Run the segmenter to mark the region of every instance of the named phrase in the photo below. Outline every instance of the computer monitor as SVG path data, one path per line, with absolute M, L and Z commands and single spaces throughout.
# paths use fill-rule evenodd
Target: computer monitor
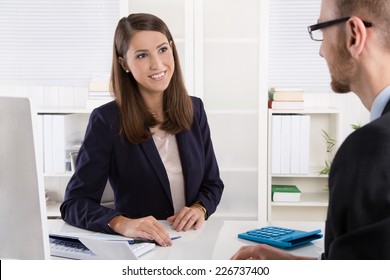
M 44 196 L 43 177 L 38 175 L 33 133 L 33 125 L 30 103 L 27 98 L 4 97 L 0 97 L 0 225 L 0 259 L 48 259 L 50 256 L 50 251 L 46 218 L 46 209 Z

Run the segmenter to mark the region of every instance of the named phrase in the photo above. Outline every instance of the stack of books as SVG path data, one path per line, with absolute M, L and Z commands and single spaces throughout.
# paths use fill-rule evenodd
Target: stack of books
M 89 109 L 93 109 L 113 100 L 113 97 L 109 89 L 109 79 L 108 77 L 100 76 L 94 76 L 92 80 L 89 84 L 88 91 L 87 108 Z
M 276 110 L 300 110 L 304 109 L 304 92 L 302 88 L 285 88 L 271 87 L 268 92 L 268 108 Z
M 272 185 L 272 201 L 277 202 L 299 202 L 301 197 L 301 192 L 296 185 Z

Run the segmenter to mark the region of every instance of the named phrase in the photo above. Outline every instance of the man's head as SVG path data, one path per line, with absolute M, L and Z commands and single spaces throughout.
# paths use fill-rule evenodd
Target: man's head
M 361 80 L 363 71 L 362 67 L 367 61 L 369 56 L 379 51 L 386 50 L 390 53 L 390 31 L 388 27 L 390 24 L 390 1 L 386 0 L 323 0 L 322 2 L 320 15 L 318 23 L 324 23 L 320 29 L 323 39 L 320 50 L 320 55 L 325 58 L 329 68 L 332 80 L 331 85 L 334 91 L 340 93 L 345 93 L 355 89 Z M 326 22 L 331 22 L 327 26 Z

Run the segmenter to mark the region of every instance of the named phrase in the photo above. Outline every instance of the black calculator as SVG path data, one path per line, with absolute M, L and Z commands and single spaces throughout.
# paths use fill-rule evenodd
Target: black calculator
M 282 248 L 292 248 L 296 246 L 302 245 L 312 241 L 323 237 L 320 230 L 309 231 L 311 232 L 297 230 L 288 228 L 277 227 L 273 226 L 268 226 L 260 228 L 251 230 L 246 232 L 238 234 L 238 237 L 244 239 L 266 244 L 277 247 Z

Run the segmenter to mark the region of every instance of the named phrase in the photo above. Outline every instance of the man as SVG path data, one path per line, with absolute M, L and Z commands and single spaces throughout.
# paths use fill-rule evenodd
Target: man
M 329 205 L 325 233 L 325 251 L 322 255 L 322 259 L 390 259 L 390 64 L 390 0 L 323 0 L 318 24 L 308 27 L 311 39 L 322 41 L 319 54 L 326 60 L 332 79 L 332 89 L 338 93 L 354 92 L 371 114 L 371 122 L 352 133 L 340 147 L 333 161 L 329 178 Z M 310 259 L 291 254 L 266 245 L 243 246 L 231 259 Z

